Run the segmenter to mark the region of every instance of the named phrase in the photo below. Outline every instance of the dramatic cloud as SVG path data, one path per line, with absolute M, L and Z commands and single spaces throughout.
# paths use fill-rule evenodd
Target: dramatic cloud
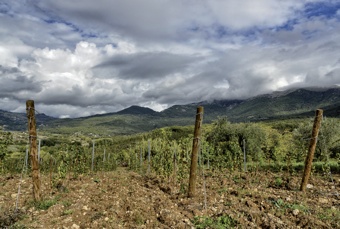
M 117 55 L 109 59 L 100 65 L 96 66 L 97 69 L 101 69 L 106 70 L 110 69 L 124 79 L 133 79 L 144 80 L 161 78 L 175 73 L 184 71 L 188 67 L 190 63 L 194 62 L 196 58 L 192 56 L 174 55 L 176 54 L 166 53 L 165 52 L 159 53 L 154 52 L 152 53 L 143 53 L 124 55 Z
M 326 87 L 340 84 L 340 3 L 335 0 L 320 1 L 316 0 L 261 0 L 257 1 L 219 0 L 160 0 L 103 0 L 99 1 L 85 0 L 70 1 L 66 0 L 29 0 L 17 1 L 5 0 L 0 3 L 0 104 L 3 109 L 23 113 L 26 99 L 34 99 L 38 110 L 52 116 L 61 117 L 76 117 L 116 111 L 132 105 L 147 106 L 156 110 L 164 109 L 175 104 L 183 104 L 205 100 L 245 98 L 268 92 L 296 87 L 322 86 Z

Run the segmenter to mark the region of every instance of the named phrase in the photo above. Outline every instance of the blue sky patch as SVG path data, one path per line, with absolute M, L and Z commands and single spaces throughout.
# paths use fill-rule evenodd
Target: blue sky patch
M 81 36 L 84 38 L 97 38 L 98 36 L 96 34 L 92 33 L 81 33 Z
M 336 16 L 338 10 L 340 10 L 340 2 L 331 3 L 329 2 L 317 2 L 315 3 L 308 3 L 305 8 L 303 14 L 304 12 L 304 16 L 308 18 L 314 17 L 318 17 L 322 16 L 327 18 L 331 18 L 335 16 Z
M 298 19 L 291 19 L 293 20 L 288 20 L 287 22 L 280 26 L 279 26 L 275 28 L 279 31 L 280 30 L 292 31 L 293 30 L 295 25 L 298 24 Z

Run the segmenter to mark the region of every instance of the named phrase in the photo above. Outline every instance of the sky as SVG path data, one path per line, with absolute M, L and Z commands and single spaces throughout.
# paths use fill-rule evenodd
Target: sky
M 213 100 L 244 99 L 270 92 L 302 87 L 328 87 L 340 84 L 340 0 L 334 0 L 185 0 L 15 0 L 0 0 L 0 109 L 13 112 L 25 112 L 25 102 L 30 99 L 34 100 L 37 112 L 65 119 L 119 111 L 133 105 L 143 106 L 159 111 L 176 104 L 186 104 Z

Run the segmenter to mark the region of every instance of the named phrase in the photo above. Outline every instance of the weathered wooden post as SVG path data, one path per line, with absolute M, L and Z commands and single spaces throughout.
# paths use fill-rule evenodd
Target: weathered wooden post
M 177 180 L 177 155 L 176 151 L 177 147 L 176 149 L 176 143 L 174 146 L 173 161 L 173 167 L 174 165 L 173 172 L 173 177 L 174 185 L 176 184 Z
M 319 109 L 317 109 L 316 112 L 313 126 L 312 135 L 310 141 L 310 143 L 308 153 L 306 158 L 305 163 L 304 171 L 300 188 L 300 191 L 305 191 L 310 176 L 312 164 L 313 159 L 316 146 L 317 140 L 318 135 L 321 124 L 322 117 L 323 113 L 323 110 Z
M 148 141 L 148 174 L 150 174 L 150 170 L 151 160 L 151 155 L 150 157 L 151 152 L 151 148 L 150 139 Z
M 137 172 L 138 164 L 138 153 L 135 151 L 136 162 L 135 167 L 135 168 Z
M 140 172 L 142 172 L 143 166 L 143 149 L 141 145 L 140 150 Z
M 196 120 L 195 125 L 194 135 L 192 151 L 191 160 L 190 176 L 189 180 L 188 197 L 193 197 L 195 196 L 196 182 L 197 166 L 198 160 L 198 155 L 199 145 L 201 133 L 201 129 L 203 117 L 203 107 L 201 106 L 197 108 Z
M 207 147 L 206 146 L 207 157 L 208 171 L 210 168 L 210 149 Z
M 95 147 L 95 140 L 93 140 L 92 143 L 93 143 L 92 146 L 92 153 L 91 168 L 92 173 L 94 169 L 94 161 Z
M 244 138 L 243 139 L 243 146 L 244 160 L 244 172 L 247 172 L 247 168 L 246 155 L 246 151 L 245 146 L 246 148 L 246 142 Z
M 35 114 L 34 101 L 32 100 L 27 100 L 26 103 L 26 108 L 28 120 L 29 140 L 29 149 L 31 160 L 32 170 L 33 192 L 33 196 L 35 201 L 40 201 L 41 197 L 41 191 L 40 189 L 41 185 L 40 178 L 39 165 L 37 153 L 37 140 L 36 125 Z

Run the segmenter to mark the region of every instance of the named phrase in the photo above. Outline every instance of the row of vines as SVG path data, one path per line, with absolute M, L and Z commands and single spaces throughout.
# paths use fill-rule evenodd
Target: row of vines
M 148 133 L 125 136 L 119 136 L 108 138 L 92 139 L 84 137 L 66 136 L 45 137 L 41 139 L 40 152 L 40 172 L 45 173 L 53 173 L 58 174 L 58 178 L 62 179 L 66 176 L 76 176 L 86 173 L 115 170 L 119 166 L 124 166 L 144 174 L 153 173 L 168 179 L 184 180 L 188 178 L 193 138 L 193 127 L 169 127 L 158 129 Z M 203 135 L 200 141 L 199 168 L 211 170 L 252 170 L 265 169 L 286 170 L 293 172 L 302 169 L 304 160 L 306 156 L 312 128 L 312 120 L 290 120 L 261 123 L 231 123 L 225 118 L 220 118 L 212 124 L 203 126 Z M 340 172 L 340 119 L 323 119 L 315 155 L 315 161 L 314 170 L 325 172 Z M 27 152 L 27 143 L 24 135 L 20 138 L 18 134 L 0 130 L 0 173 L 19 173 L 30 168 Z

